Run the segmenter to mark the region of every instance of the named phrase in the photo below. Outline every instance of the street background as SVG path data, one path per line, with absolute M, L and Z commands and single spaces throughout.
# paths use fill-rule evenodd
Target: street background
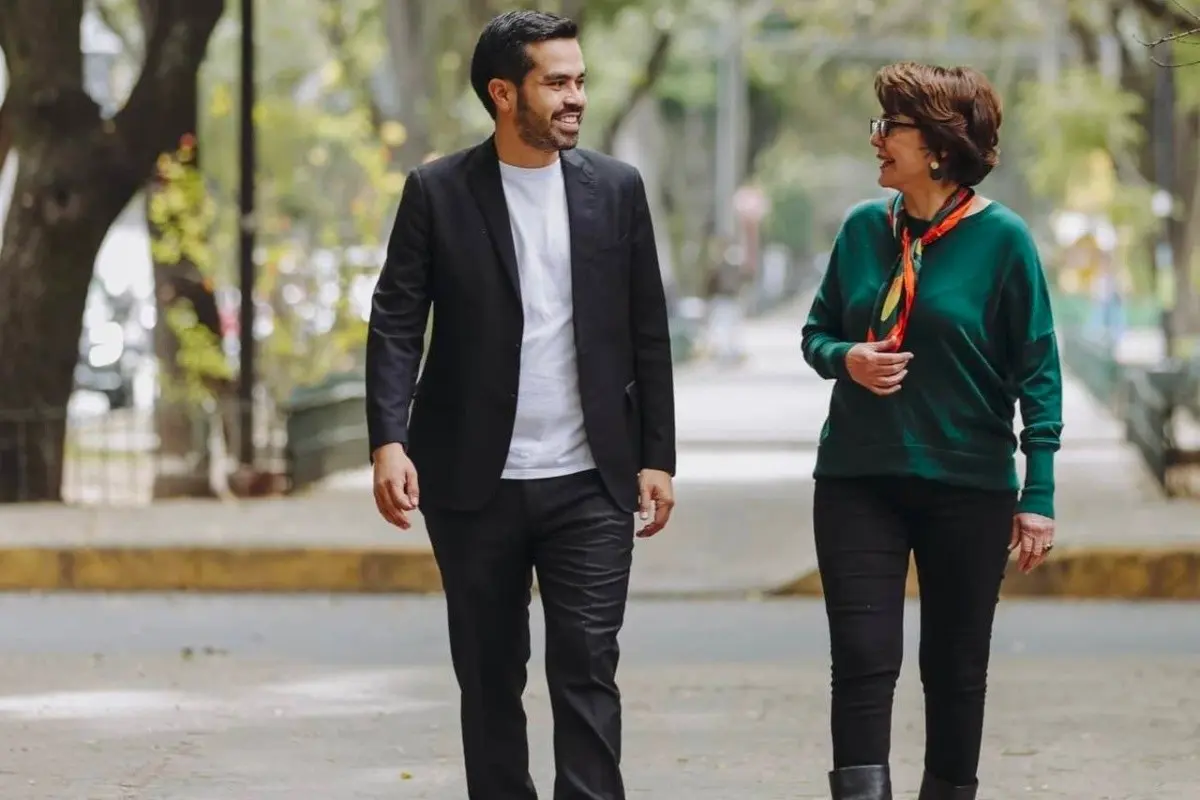
M 510 0 L 65 0 L 48 16 L 44 0 L 10 0 L 0 10 L 0 501 L 0 792 L 13 800 L 462 798 L 456 711 L 439 577 L 421 523 L 402 533 L 380 520 L 369 491 L 362 361 L 370 299 L 405 179 L 416 165 L 480 141 L 491 123 L 469 89 L 470 54 L 481 27 Z M 764 799 L 826 796 L 829 646 L 811 536 L 812 463 L 831 388 L 802 363 L 799 333 L 841 221 L 852 204 L 880 194 L 867 120 L 879 113 L 871 81 L 881 65 L 907 59 L 980 68 L 1005 99 L 1000 164 L 980 189 L 1030 223 L 1050 282 L 1066 379 L 1064 445 L 1057 462 L 1058 547 L 1034 575 L 1007 574 L 997 626 L 980 797 L 1108 800 L 1200 798 L 1200 737 L 1194 688 L 1200 678 L 1200 302 L 1200 66 L 1190 63 L 1200 6 L 1187 0 L 549 0 L 543 5 L 578 20 L 590 78 L 582 144 L 636 165 L 647 188 L 669 309 L 677 382 L 679 505 L 666 532 L 637 544 L 621 671 L 630 798 Z M 897 794 L 916 794 L 922 733 L 915 596 L 907 611 L 907 659 L 894 720 Z M 540 663 L 541 623 L 536 598 L 529 703 L 536 776 L 549 789 L 550 723 Z

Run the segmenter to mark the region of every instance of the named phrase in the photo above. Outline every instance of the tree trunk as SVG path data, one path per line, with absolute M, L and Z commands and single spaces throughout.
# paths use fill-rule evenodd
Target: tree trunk
M 665 72 L 673 36 L 671 29 L 663 28 L 658 30 L 638 79 L 630 88 L 628 94 L 607 126 L 601 140 L 600 151 L 612 154 L 616 140 L 625 121 L 642 100 L 651 93 Z
M 83 310 L 96 256 L 108 228 L 129 199 L 128 184 L 98 173 L 92 160 L 90 141 L 58 136 L 22 154 L 0 252 L 0 289 L 6 301 L 0 305 L 0 502 L 60 500 L 67 404 L 73 389 L 74 370 L 78 359 Z
M 1200 112 L 1177 106 L 1175 116 L 1174 191 L 1177 207 L 1168 227 L 1174 257 L 1175 311 L 1174 332 L 1177 337 L 1186 338 L 1194 334 L 1196 329 L 1196 293 L 1193 281 L 1193 250 L 1196 234 L 1194 226 L 1196 217 L 1195 204 L 1200 176 L 1200 162 L 1197 157 L 1200 146 Z
M 173 149 L 186 129 L 187 116 L 180 102 L 180 89 L 194 81 L 211 33 L 224 8 L 223 0 L 153 0 L 146 26 L 146 54 L 142 72 L 126 104 L 112 119 L 102 119 L 97 104 L 84 89 L 80 28 L 85 0 L 56 0 L 52 15 L 43 0 L 6 0 L 0 4 L 0 43 L 9 73 L 5 127 L 19 166 L 0 248 L 0 426 L 0 502 L 61 500 L 66 410 L 73 386 L 85 302 L 98 250 L 110 225 L 150 176 L 159 153 Z
M 399 106 L 398 120 L 406 128 L 407 138 L 398 153 L 400 162 L 406 170 L 416 166 L 434 149 L 428 109 L 431 99 L 437 97 L 436 72 L 428 44 L 435 40 L 433 9 L 425 0 L 385 0 L 384 13 L 385 31 L 393 80 Z
M 1200 114 L 1193 110 L 1177 107 L 1175 113 L 1176 200 L 1182 204 L 1176 217 L 1168 222 L 1168 232 L 1174 253 L 1174 278 L 1177 303 L 1174 318 L 1170 322 L 1174 336 L 1187 336 L 1196 332 L 1199 314 L 1192 265 L 1192 254 L 1200 235 L 1200 166 L 1197 160 L 1197 143 L 1200 138 Z M 1195 30 L 1198 26 L 1197 18 L 1189 4 L 1160 0 L 1134 0 L 1133 4 L 1162 26 L 1164 34 L 1176 34 Z M 1190 48 L 1169 46 L 1153 49 L 1154 55 L 1168 64 L 1177 60 L 1188 62 L 1193 60 Z M 1152 81 L 1148 81 L 1144 94 L 1147 120 L 1153 106 Z M 1147 162 L 1152 163 L 1154 141 L 1148 141 L 1144 148 Z M 1189 35 L 1180 42 L 1185 45 L 1194 44 L 1194 37 Z M 1168 69 L 1173 68 L 1154 65 L 1149 69 Z

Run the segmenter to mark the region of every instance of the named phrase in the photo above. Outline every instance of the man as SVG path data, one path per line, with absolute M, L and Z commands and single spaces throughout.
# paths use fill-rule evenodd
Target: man
M 374 298 L 367 350 L 368 415 L 377 505 L 382 516 L 405 529 L 419 502 L 444 584 L 453 664 L 461 691 L 461 726 L 470 800 L 533 800 L 522 695 L 530 652 L 528 607 L 535 568 L 546 621 L 546 672 L 554 718 L 555 800 L 622 800 L 620 699 L 615 679 L 634 540 L 634 512 L 647 522 L 638 535 L 651 537 L 669 522 L 675 464 L 673 382 L 665 300 L 645 191 L 638 171 L 604 155 L 575 149 L 586 104 L 582 54 L 573 22 L 543 12 L 519 11 L 495 17 L 481 33 L 470 68 L 473 88 L 496 124 L 485 143 L 416 168 L 408 177 Z M 427 362 L 417 380 L 430 306 L 434 317 Z
M 741 345 L 742 295 L 746 277 L 740 250 L 722 237 L 713 242 L 712 264 L 707 289 L 709 303 L 708 316 L 708 332 L 713 359 L 723 364 L 735 364 L 742 359 L 743 353 Z

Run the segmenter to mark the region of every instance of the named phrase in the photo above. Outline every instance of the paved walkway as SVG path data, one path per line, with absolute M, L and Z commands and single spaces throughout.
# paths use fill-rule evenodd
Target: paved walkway
M 446 666 L 380 669 L 322 667 L 198 654 L 190 658 L 19 659 L 0 662 L 0 746 L 7 755 L 0 777 L 0 795 L 28 800 L 88 797 L 96 800 L 326 798 L 453 800 L 464 797 L 454 684 Z M 981 773 L 981 800 L 1028 797 L 1050 800 L 1194 800 L 1200 793 L 1194 684 L 1199 666 L 1195 660 L 1060 661 L 1004 657 L 995 659 Z M 728 663 L 633 666 L 622 669 L 621 684 L 625 700 L 624 766 L 629 800 L 686 797 L 696 800 L 826 798 L 828 665 L 815 661 L 777 664 Z M 894 725 L 893 766 L 897 797 L 915 797 L 920 771 L 922 724 L 919 683 L 908 669 L 898 689 Z M 534 660 L 527 699 L 534 777 L 546 798 L 552 784 L 549 707 L 543 680 Z
M 384 800 L 463 800 L 457 715 L 442 599 L 408 597 L 0 596 L 0 796 L 7 800 Z M 1193 800 L 1200 795 L 1200 736 L 1197 732 L 1200 622 L 1190 604 L 1130 604 L 1013 601 L 1000 603 L 993 641 L 980 800 Z M 623 757 L 631 800 L 827 800 L 829 639 L 821 601 L 633 601 L 622 632 L 620 682 L 625 709 Z M 917 671 L 919 608 L 908 606 L 904 662 L 893 724 L 897 800 L 916 797 L 923 729 Z M 531 613 L 531 652 L 527 700 L 534 774 L 543 798 L 550 798 L 551 726 L 542 659 L 545 643 L 544 617 L 535 599 Z
M 750 357 L 742 366 L 726 369 L 703 361 L 680 369 L 677 381 L 679 460 L 677 487 L 679 506 L 669 529 L 654 539 L 637 542 L 633 588 L 639 594 L 762 590 L 782 585 L 815 566 L 810 529 L 814 448 L 827 408 L 831 383 L 821 380 L 804 364 L 799 351 L 799 334 L 807 305 L 803 301 L 747 324 L 745 338 Z M 309 496 L 239 503 L 167 502 L 141 508 L 0 507 L 0 547 L 134 546 L 419 548 L 428 551 L 422 528 L 401 532 L 379 520 L 371 498 L 369 469 L 340 474 Z M 1163 501 L 1132 448 L 1123 441 L 1121 427 L 1073 379 L 1066 382 L 1064 448 L 1058 460 L 1059 548 L 1099 545 L 1135 548 L 1200 544 L 1200 503 Z

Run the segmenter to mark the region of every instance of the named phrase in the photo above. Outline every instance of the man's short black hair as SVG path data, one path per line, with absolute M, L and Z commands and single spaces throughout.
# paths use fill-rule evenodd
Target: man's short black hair
M 579 35 L 576 23 L 569 19 L 545 12 L 528 10 L 517 10 L 497 15 L 483 29 L 473 53 L 470 75 L 473 89 L 491 117 L 496 118 L 496 107 L 488 92 L 488 83 L 495 78 L 508 80 L 520 86 L 534 64 L 527 51 L 527 46 L 538 42 L 556 39 L 575 39 Z

